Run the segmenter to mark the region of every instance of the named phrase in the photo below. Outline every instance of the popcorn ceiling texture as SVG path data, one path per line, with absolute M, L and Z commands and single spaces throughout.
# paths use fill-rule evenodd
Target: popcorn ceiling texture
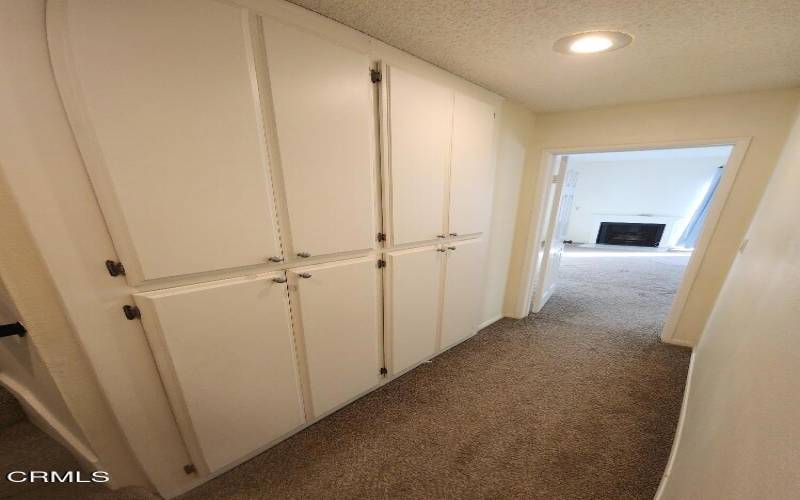
M 352 27 L 509 98 L 523 102 L 536 111 L 549 111 L 717 94 L 760 89 L 800 86 L 800 27 L 800 0 L 492 0 L 289 0 L 294 3 Z M 575 32 L 610 29 L 624 31 L 635 37 L 631 46 L 620 51 L 584 56 L 565 56 L 551 50 L 556 39 Z

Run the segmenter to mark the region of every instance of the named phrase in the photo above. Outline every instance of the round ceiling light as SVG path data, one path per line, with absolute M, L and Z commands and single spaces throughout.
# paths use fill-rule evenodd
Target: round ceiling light
M 632 42 L 632 37 L 625 33 L 617 31 L 592 31 L 569 35 L 558 40 L 553 44 L 553 49 L 558 52 L 569 55 L 579 55 L 592 54 L 602 52 L 606 52 L 622 48 L 628 45 Z

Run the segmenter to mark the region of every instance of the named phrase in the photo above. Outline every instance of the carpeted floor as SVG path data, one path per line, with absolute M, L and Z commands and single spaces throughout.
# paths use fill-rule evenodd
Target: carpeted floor
M 503 319 L 466 342 L 227 473 L 183 496 L 187 499 L 364 498 L 421 498 L 652 499 L 665 467 L 678 418 L 690 350 L 661 344 L 658 335 L 687 257 L 656 253 L 603 257 L 588 249 L 572 248 L 565 255 L 558 289 L 541 313 L 522 320 Z

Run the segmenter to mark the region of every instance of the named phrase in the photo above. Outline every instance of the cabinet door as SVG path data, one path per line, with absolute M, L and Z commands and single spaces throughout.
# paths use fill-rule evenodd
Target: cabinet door
M 388 210 L 390 243 L 394 245 L 433 240 L 445 231 L 445 201 L 447 174 L 449 167 L 453 97 L 452 90 L 395 67 L 389 67 L 386 91 L 388 95 L 388 131 L 386 172 L 384 177 L 389 183 L 386 203 Z
M 143 324 L 180 429 L 195 465 L 202 474 L 214 472 L 283 436 L 303 424 L 304 417 L 294 342 L 290 326 L 286 285 L 272 280 L 285 281 L 283 272 L 254 277 L 238 278 L 137 294 L 133 296 L 141 311 Z
M 393 373 L 398 373 L 433 356 L 437 349 L 437 335 L 440 323 L 441 282 L 444 254 L 435 246 L 418 248 L 387 253 L 386 282 L 386 316 L 388 351 L 391 361 L 391 369 Z
M 292 305 L 293 311 L 300 311 L 297 328 L 301 332 L 309 380 L 312 414 L 318 418 L 379 384 L 383 360 L 381 340 L 379 272 L 375 258 L 363 258 L 295 269 L 290 274 L 291 282 L 295 288 Z
M 453 134 L 450 193 L 449 232 L 462 235 L 486 232 L 490 226 L 495 169 L 495 130 L 494 109 L 491 105 L 456 92 L 454 103 Z
M 476 333 L 482 306 L 483 289 L 485 269 L 485 245 L 483 239 L 474 239 L 457 242 L 448 246 L 445 273 L 445 283 L 442 328 L 442 339 L 441 344 L 443 348 L 449 347 Z
M 276 234 L 266 148 L 245 9 L 214 1 L 196 0 L 148 2 L 72 0 L 48 6 L 48 27 L 54 66 L 68 114 L 111 233 L 130 280 L 136 283 L 145 280 L 254 265 L 281 254 Z
M 327 254 L 371 248 L 375 241 L 375 192 L 376 188 L 374 98 L 369 72 L 370 62 L 367 55 L 338 45 L 300 29 L 265 18 L 264 29 L 270 84 L 289 222 L 292 255 L 303 252 L 313 255 Z

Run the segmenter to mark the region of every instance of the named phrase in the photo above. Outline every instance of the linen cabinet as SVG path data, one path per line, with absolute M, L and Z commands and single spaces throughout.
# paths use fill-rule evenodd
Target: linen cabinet
M 85 163 L 116 248 L 132 284 L 155 279 L 252 266 L 283 258 L 274 215 L 274 205 L 247 11 L 211 0 L 177 0 L 168 2 L 62 1 L 49 2 L 49 35 L 54 45 L 53 63 L 60 90 Z
M 396 67 L 383 65 L 388 75 L 383 88 L 384 97 L 382 131 L 384 140 L 383 171 L 385 215 L 384 219 L 390 245 L 420 244 L 432 240 L 485 233 L 489 228 L 495 169 L 495 112 L 491 105 Z
M 385 318 L 387 345 L 386 351 L 392 374 L 398 374 L 415 365 L 432 357 L 438 351 L 438 335 L 440 323 L 441 292 L 445 251 L 441 246 L 425 246 L 417 248 L 388 252 L 386 256 L 387 266 L 385 272 Z
M 485 241 L 481 239 L 471 239 L 446 244 L 445 282 L 442 315 L 441 338 L 441 348 L 447 348 L 467 338 L 475 333 L 478 325 L 481 306 L 481 300 L 483 296 L 485 246 Z
M 366 54 L 336 44 L 309 32 L 265 17 L 263 23 L 269 84 L 264 90 L 265 95 L 271 95 L 271 105 L 274 112 L 276 139 L 273 154 L 275 168 L 283 182 L 288 219 L 280 228 L 289 259 L 369 249 L 376 243 L 375 212 L 376 163 L 375 158 L 375 108 L 372 84 L 369 77 L 370 61 Z M 336 224 L 331 224 L 331 216 L 336 216 Z
M 292 269 L 289 274 L 292 291 L 291 300 L 295 323 L 295 333 L 303 347 L 309 387 L 309 414 L 317 418 L 325 414 L 380 384 L 383 352 L 380 310 L 380 276 L 377 258 L 367 257 Z
M 224 467 L 296 429 L 305 423 L 296 353 L 292 334 L 285 273 L 279 272 L 134 294 L 149 342 L 181 433 L 194 465 L 200 474 L 206 474 Z

